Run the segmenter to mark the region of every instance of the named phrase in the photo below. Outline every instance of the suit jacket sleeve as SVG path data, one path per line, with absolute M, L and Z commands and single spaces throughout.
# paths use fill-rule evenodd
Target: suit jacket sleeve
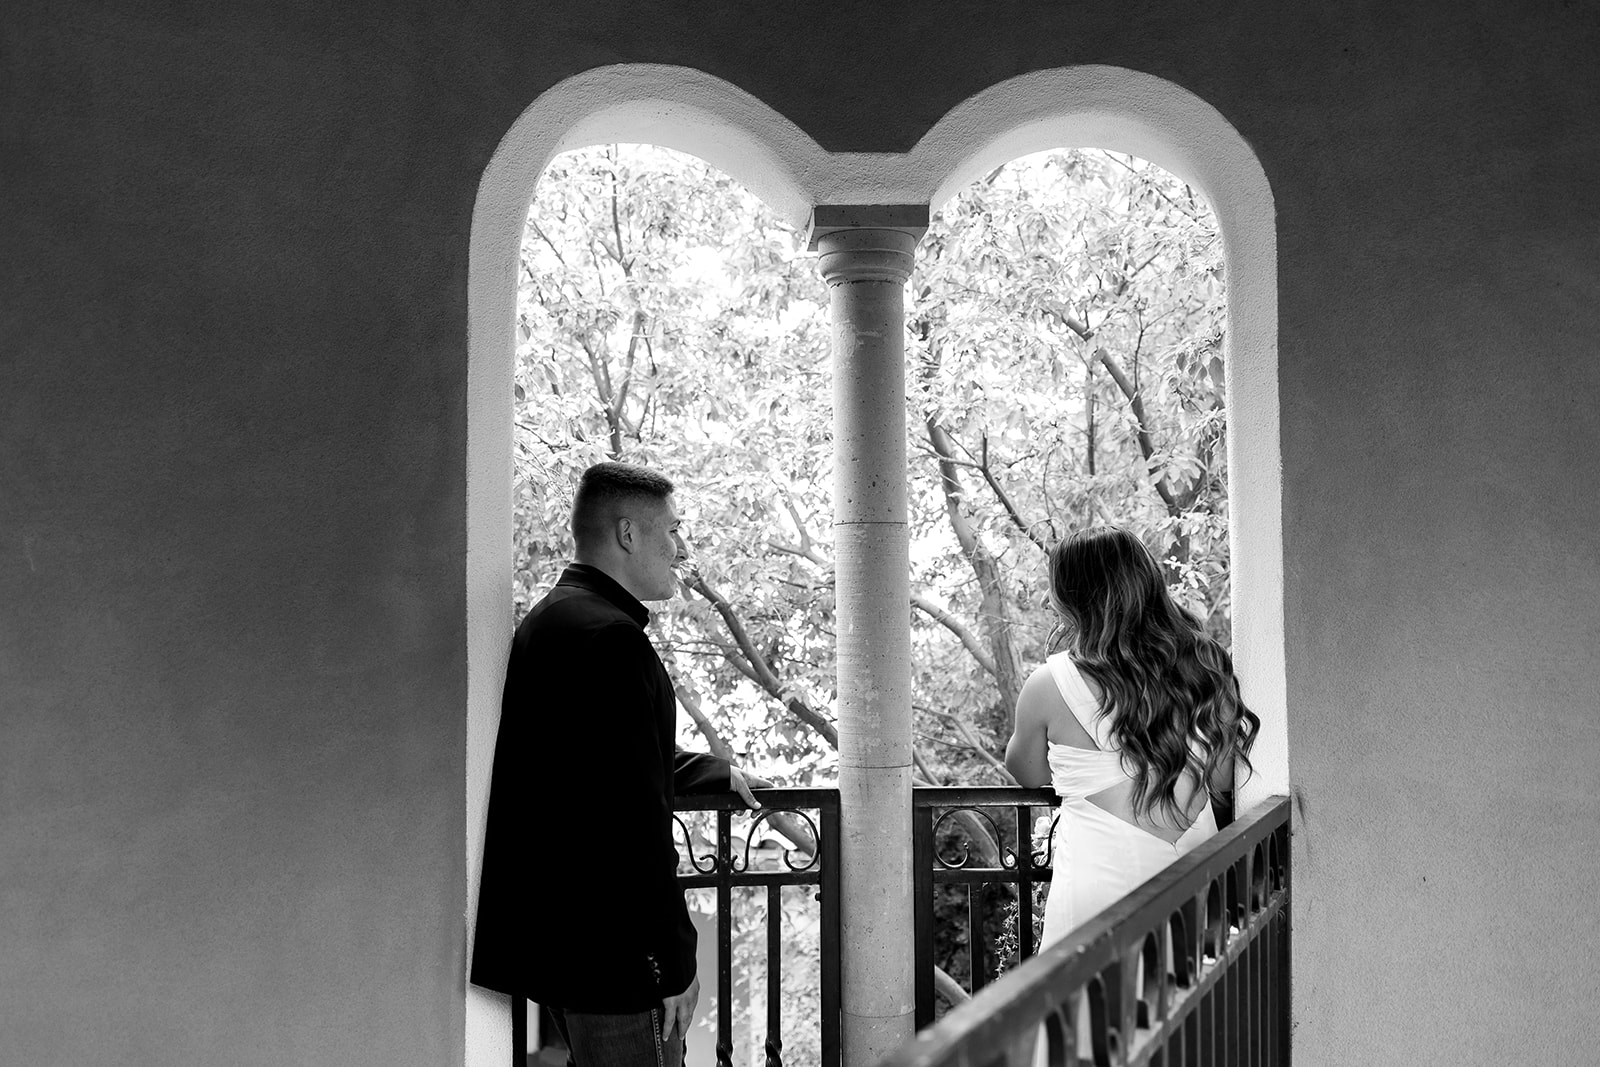
M 675 789 L 678 794 L 703 794 L 729 791 L 731 787 L 730 762 L 710 754 L 690 752 L 677 748 L 674 754 L 674 775 Z

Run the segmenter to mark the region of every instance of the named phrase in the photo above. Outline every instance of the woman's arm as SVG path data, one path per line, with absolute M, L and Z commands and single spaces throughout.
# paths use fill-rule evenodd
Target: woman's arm
M 1021 786 L 1029 788 L 1041 787 L 1050 784 L 1050 774 L 1047 756 L 1047 732 L 1050 715 L 1055 705 L 1063 704 L 1047 666 L 1040 665 L 1027 679 L 1018 698 L 1015 728 L 1006 748 L 1005 765 Z

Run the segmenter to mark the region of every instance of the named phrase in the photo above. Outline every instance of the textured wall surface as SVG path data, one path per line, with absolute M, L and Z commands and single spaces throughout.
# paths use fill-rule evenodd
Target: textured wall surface
M 882 5 L 559 2 L 528 4 L 241 3 L 219 7 L 18 0 L 0 10 L 0 696 L 0 1062 L 26 1064 L 446 1064 L 463 1058 L 465 281 L 472 205 L 488 156 L 520 111 L 558 79 L 600 64 L 635 61 L 692 65 L 753 93 L 833 150 L 903 151 L 959 101 L 1010 75 L 1080 62 L 1121 65 L 1174 81 L 1216 106 L 1256 149 L 1277 200 L 1290 764 L 1297 794 L 1295 1036 L 1302 1062 L 1585 1062 L 1600 1035 L 1591 1006 L 1600 941 L 1590 888 L 1600 880 L 1600 503 L 1590 485 L 1600 449 L 1600 228 L 1598 16 L 1581 3 L 1362 5 L 1319 13 L 1258 0 L 1216 8 L 1116 2 Z

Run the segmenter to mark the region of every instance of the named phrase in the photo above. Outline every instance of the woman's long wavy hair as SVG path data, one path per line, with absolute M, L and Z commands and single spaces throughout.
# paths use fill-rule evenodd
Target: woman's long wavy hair
M 1176 799 L 1176 789 L 1186 775 L 1194 775 L 1198 788 L 1207 788 L 1216 767 L 1230 756 L 1250 772 L 1248 753 L 1259 729 L 1259 720 L 1243 703 L 1229 654 L 1207 634 L 1199 618 L 1173 601 L 1155 557 L 1135 535 L 1121 528 L 1099 528 L 1070 535 L 1050 552 L 1051 600 L 1063 619 L 1066 649 L 1083 672 L 1098 683 L 1103 695 L 1100 715 L 1110 717 L 1110 734 L 1121 747 L 1125 766 L 1134 778 L 1133 811 L 1147 817 L 1158 808 L 1178 822 L 1184 818 Z

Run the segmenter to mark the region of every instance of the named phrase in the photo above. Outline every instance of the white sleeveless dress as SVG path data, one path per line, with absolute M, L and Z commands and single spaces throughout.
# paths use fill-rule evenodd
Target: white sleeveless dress
M 1044 914 L 1042 946 L 1058 940 L 1218 831 L 1209 798 L 1195 821 L 1174 844 L 1099 808 L 1086 798 L 1132 780 L 1110 738 L 1107 720 L 1098 716 L 1099 704 L 1073 661 L 1063 651 L 1047 658 L 1049 670 L 1069 709 L 1098 747 L 1095 751 L 1047 742 L 1047 755 L 1054 790 L 1062 798 L 1053 847 L 1053 873 Z

